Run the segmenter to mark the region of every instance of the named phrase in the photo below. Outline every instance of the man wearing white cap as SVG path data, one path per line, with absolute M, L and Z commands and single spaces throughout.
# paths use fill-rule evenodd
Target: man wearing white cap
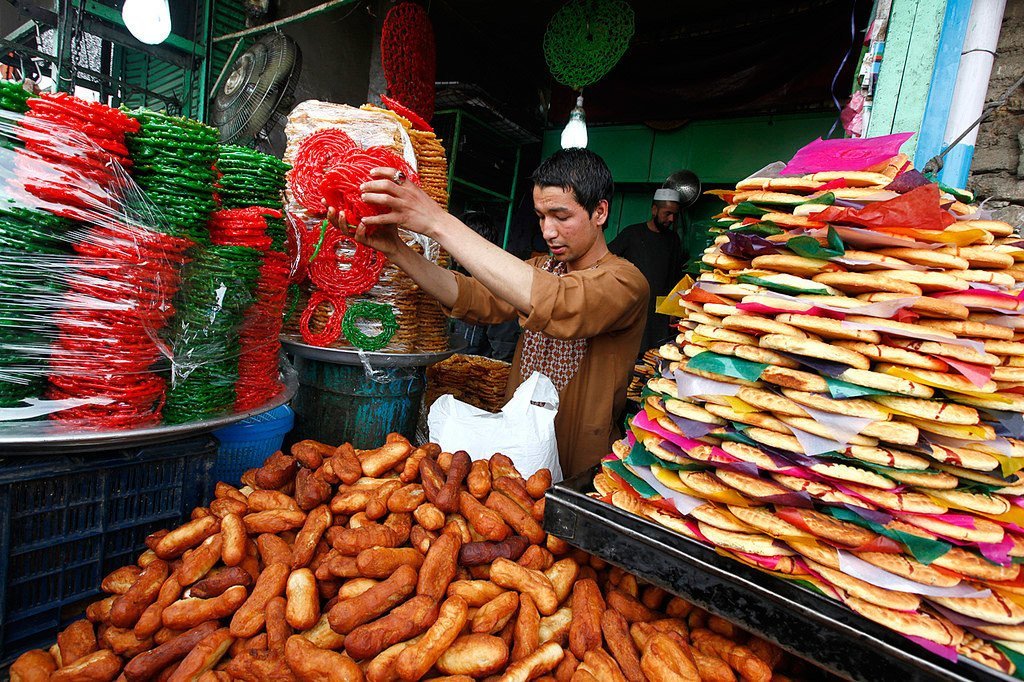
M 655 191 L 651 208 L 651 216 L 646 222 L 634 224 L 623 229 L 608 247 L 611 252 L 631 262 L 645 275 L 650 287 L 647 321 L 640 351 L 641 355 L 648 349 L 659 345 L 674 334 L 670 328 L 668 317 L 655 313 L 657 297 L 667 295 L 682 276 L 684 261 L 680 239 L 674 228 L 680 209 L 680 194 L 673 189 L 662 188 Z

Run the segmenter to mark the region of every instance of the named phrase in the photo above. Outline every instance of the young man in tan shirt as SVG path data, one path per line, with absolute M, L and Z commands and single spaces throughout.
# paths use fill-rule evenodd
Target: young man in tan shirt
M 483 238 L 441 208 L 399 172 L 385 167 L 372 171 L 373 180 L 362 186 L 363 200 L 387 209 L 382 215 L 367 217 L 352 233 L 356 240 L 379 250 L 447 308 L 453 317 L 485 325 L 518 318 L 524 330 L 517 345 L 507 390 L 508 397 L 534 370 L 547 375 L 559 391 L 560 404 L 555 426 L 562 472 L 568 477 L 597 463 L 609 450 L 625 407 L 625 392 L 644 329 L 649 288 L 645 277 L 629 262 L 610 253 L 604 237 L 613 185 L 611 174 L 601 157 L 584 149 L 561 150 L 544 161 L 534 174 L 533 203 L 550 255 L 523 262 Z M 397 226 L 426 235 L 444 247 L 472 276 L 467 276 L 438 267 L 406 246 L 396 231 Z M 331 223 L 347 229 L 335 210 L 330 209 Z

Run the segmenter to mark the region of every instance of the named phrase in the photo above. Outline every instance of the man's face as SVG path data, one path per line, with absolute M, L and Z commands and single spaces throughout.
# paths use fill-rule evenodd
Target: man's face
M 586 209 L 578 203 L 572 191 L 553 186 L 543 187 L 535 186 L 533 192 L 534 205 L 544 239 L 555 260 L 572 264 L 591 254 L 601 234 L 608 212 L 608 203 L 604 199 L 599 203 L 593 214 L 588 213 Z M 589 267 L 592 263 L 586 263 L 584 267 Z
M 659 230 L 663 231 L 672 229 L 679 212 L 679 204 L 675 202 L 661 202 L 652 206 L 652 219 L 655 225 Z

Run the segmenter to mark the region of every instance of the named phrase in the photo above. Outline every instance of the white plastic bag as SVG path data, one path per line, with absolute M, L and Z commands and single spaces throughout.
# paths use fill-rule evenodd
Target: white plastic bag
M 555 436 L 554 423 L 559 401 L 555 387 L 545 375 L 534 372 L 516 391 L 499 413 L 493 414 L 464 403 L 450 394 L 441 396 L 431 406 L 428 417 L 429 437 L 448 453 L 464 449 L 474 460 L 487 458 L 496 453 L 502 453 L 510 458 L 524 477 L 528 477 L 541 468 L 549 468 L 555 483 L 562 479 Z

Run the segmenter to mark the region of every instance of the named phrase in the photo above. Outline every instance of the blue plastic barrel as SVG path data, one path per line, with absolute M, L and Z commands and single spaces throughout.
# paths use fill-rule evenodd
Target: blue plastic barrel
M 221 443 L 213 473 L 215 480 L 222 481 L 235 485 L 239 483 L 241 475 L 248 469 L 261 466 L 265 459 L 282 447 L 284 438 L 292 429 L 295 419 L 294 411 L 287 405 L 282 405 L 267 412 L 250 417 L 236 424 L 218 430 L 213 433 Z
M 357 449 L 371 449 L 383 444 L 388 433 L 395 432 L 414 439 L 425 381 L 425 369 L 421 367 L 387 367 L 375 369 L 375 378 L 368 377 L 362 366 L 329 363 L 296 355 L 294 359 L 299 385 L 292 403 L 296 413 L 296 439 L 311 439 L 330 444 L 349 442 Z

